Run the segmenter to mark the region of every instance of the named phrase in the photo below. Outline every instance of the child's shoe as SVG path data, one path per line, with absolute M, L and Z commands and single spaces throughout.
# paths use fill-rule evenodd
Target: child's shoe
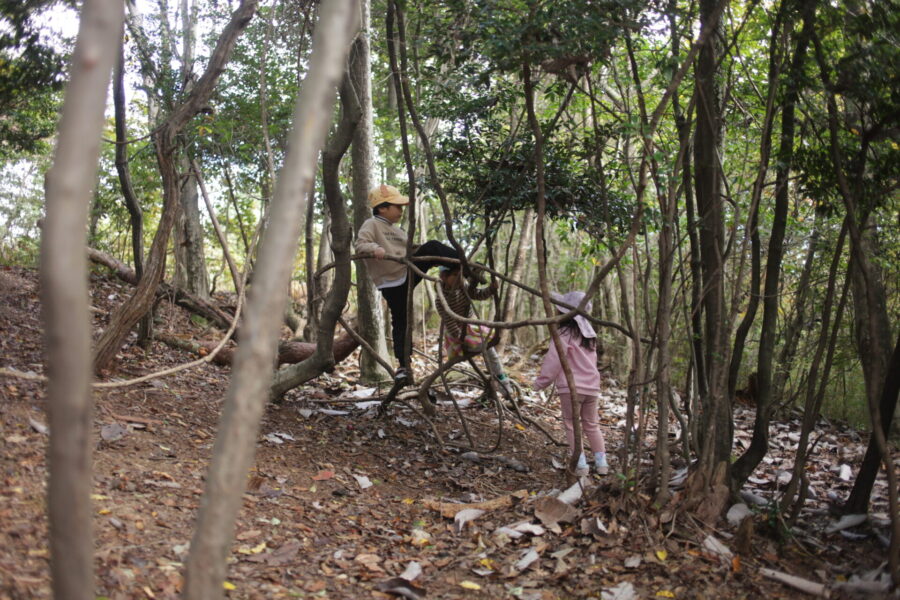
M 502 388 L 502 390 L 506 398 L 512 398 L 514 394 L 514 390 L 511 382 L 508 376 L 504 372 L 496 377 Z
M 575 471 L 575 475 L 578 477 L 583 477 L 589 475 L 589 468 L 584 454 L 580 454 L 577 465 Z
M 394 380 L 395 384 L 405 385 L 409 383 L 411 379 L 410 374 L 408 369 L 404 367 L 400 367 L 396 369 L 394 376 Z
M 609 466 L 606 459 L 606 452 L 597 452 L 594 454 L 595 458 L 595 469 L 598 475 L 607 475 L 609 472 Z

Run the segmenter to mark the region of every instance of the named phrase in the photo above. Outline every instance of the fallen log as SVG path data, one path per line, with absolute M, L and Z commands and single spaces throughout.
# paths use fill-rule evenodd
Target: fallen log
M 157 298 L 162 297 L 169 299 L 177 305 L 208 320 L 217 327 L 226 331 L 230 326 L 233 316 L 211 303 L 201 298 L 165 282 L 162 282 L 156 292 Z M 88 257 L 90 261 L 108 268 L 121 280 L 132 285 L 136 285 L 138 281 L 135 272 L 127 265 L 115 258 L 99 250 L 88 247 Z
M 315 352 L 316 344 L 312 343 L 291 341 L 283 341 L 279 343 L 277 361 L 278 365 L 299 363 L 308 358 Z M 170 335 L 157 333 L 154 338 L 172 347 L 201 356 L 211 353 L 216 346 L 218 342 L 197 342 Z M 342 362 L 358 347 L 358 343 L 349 333 L 344 332 L 333 341 L 333 355 L 335 364 Z M 212 362 L 221 365 L 230 366 L 237 346 L 229 346 L 221 349 Z
M 164 297 L 173 301 L 177 305 L 205 318 L 221 329 L 226 330 L 230 327 L 232 316 L 218 307 L 203 299 L 163 282 L 157 291 L 157 297 Z M 137 283 L 136 274 L 130 267 L 117 259 L 99 250 L 88 247 L 88 257 L 92 262 L 107 267 L 121 280 L 133 285 Z M 278 365 L 299 363 L 308 358 L 315 352 L 316 344 L 312 343 L 291 341 L 281 341 L 278 346 Z M 154 338 L 168 345 L 201 356 L 209 355 L 216 346 L 218 342 L 196 342 L 171 335 L 157 333 Z M 346 331 L 333 340 L 333 355 L 335 364 L 342 362 L 359 346 L 358 341 Z M 222 365 L 231 366 L 236 346 L 232 345 L 221 349 L 212 362 Z

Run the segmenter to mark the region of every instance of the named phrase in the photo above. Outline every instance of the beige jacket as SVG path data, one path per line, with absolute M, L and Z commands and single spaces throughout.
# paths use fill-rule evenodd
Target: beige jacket
M 407 234 L 402 229 L 393 225 L 383 217 L 373 216 L 366 220 L 360 228 L 355 246 L 358 253 L 372 252 L 379 247 L 384 248 L 386 255 L 397 256 L 406 256 Z M 407 276 L 407 268 L 405 264 L 390 260 L 369 258 L 365 262 L 369 276 L 378 289 L 397 286 L 403 283 Z

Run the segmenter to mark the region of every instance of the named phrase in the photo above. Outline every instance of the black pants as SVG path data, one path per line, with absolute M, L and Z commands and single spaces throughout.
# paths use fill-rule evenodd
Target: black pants
M 411 349 L 406 349 L 406 335 L 408 323 L 407 306 L 407 294 L 411 277 L 413 289 L 420 283 L 421 277 L 416 273 L 411 273 L 403 284 L 395 287 L 385 288 L 380 290 L 387 303 L 390 312 L 394 353 L 400 367 L 409 368 Z M 458 258 L 458 254 L 455 249 L 436 240 L 430 240 L 418 248 L 412 255 L 414 264 L 422 271 L 426 272 L 436 266 L 447 263 L 429 260 L 417 260 L 416 257 L 425 256 L 434 256 L 448 258 Z

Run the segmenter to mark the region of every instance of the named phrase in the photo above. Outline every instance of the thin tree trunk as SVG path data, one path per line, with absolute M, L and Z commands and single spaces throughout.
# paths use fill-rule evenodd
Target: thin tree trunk
M 408 87 L 405 70 L 406 62 L 398 60 L 398 53 L 403 52 L 404 37 L 402 12 L 396 0 L 388 0 L 388 8 L 386 18 L 387 47 L 393 86 L 398 100 L 397 111 L 399 129 L 408 185 L 408 195 L 409 201 L 406 216 L 408 224 L 406 256 L 412 255 L 416 231 L 416 180 L 412 159 L 407 124 L 407 108 L 412 108 L 412 101 L 404 103 L 401 99 L 407 99 L 403 87 Z M 414 314 L 414 286 L 407 285 L 407 320 L 405 336 L 402 342 L 406 353 L 405 360 L 410 360 L 412 349 L 412 328 L 408 325 Z M 398 29 L 395 36 L 394 27 L 395 17 L 398 23 Z M 411 273 L 407 269 L 407 277 L 412 277 Z M 395 347 L 399 340 L 392 340 Z M 411 364 L 399 366 L 411 367 Z
M 82 7 L 79 31 L 70 71 L 71 78 L 65 95 L 53 164 L 45 179 L 46 213 L 41 245 L 41 293 L 47 373 L 47 402 L 50 433 L 47 462 L 49 466 L 48 507 L 52 588 L 54 597 L 61 600 L 88 600 L 94 597 L 91 489 L 92 483 L 92 430 L 90 348 L 91 339 L 84 238 L 100 152 L 100 140 L 110 79 L 121 38 L 124 4 L 116 0 L 85 0 Z
M 127 118 L 124 79 L 124 28 L 114 75 L 113 94 L 114 98 L 116 143 L 115 164 L 124 200 L 130 216 L 133 261 L 137 280 L 143 276 L 144 249 L 143 242 L 143 216 L 141 207 L 132 185 L 128 163 L 127 126 Z M 148 314 L 140 322 L 138 337 L 138 344 L 145 345 L 152 335 L 152 315 Z
M 776 182 L 775 204 L 768 248 L 763 296 L 763 319 L 760 337 L 757 366 L 756 413 L 753 434 L 749 448 L 732 466 L 732 487 L 736 490 L 740 488 L 762 459 L 768 448 L 768 430 L 772 407 L 772 389 L 773 363 L 777 332 L 778 314 L 780 306 L 781 268 L 789 202 L 789 180 L 793 155 L 793 146 L 795 123 L 795 105 L 798 100 L 806 51 L 814 28 L 815 0 L 806 0 L 801 7 L 803 27 L 797 39 L 797 44 L 787 78 L 783 104 Z
M 700 488 L 705 489 L 712 481 L 714 471 L 723 463 L 728 471 L 733 432 L 730 403 L 727 397 L 728 334 L 725 304 L 724 215 L 721 191 L 722 177 L 720 160 L 722 125 L 719 88 L 717 81 L 722 45 L 722 27 L 715 13 L 719 8 L 717 0 L 700 0 L 701 29 L 713 31 L 700 49 L 696 70 L 697 117 L 694 141 L 695 184 L 699 219 L 699 245 L 703 286 L 702 304 L 704 317 L 704 349 L 703 360 L 706 371 L 705 390 L 701 389 L 702 420 L 701 431 L 704 437 L 700 463 L 701 480 Z
M 525 90 L 525 99 L 528 118 L 535 144 L 534 155 L 536 179 L 537 215 L 535 232 L 538 270 L 538 274 L 545 316 L 552 317 L 558 313 L 551 303 L 547 277 L 544 219 L 546 211 L 546 203 L 544 173 L 543 140 L 542 132 L 534 107 L 534 87 L 531 77 L 531 67 L 526 63 L 523 67 L 523 79 Z M 567 472 L 574 474 L 582 449 L 581 402 L 564 346 L 559 335 L 558 326 L 552 322 L 549 326 L 552 341 L 558 354 L 571 396 L 572 423 L 574 438 L 574 445 L 569 459 Z
M 877 444 L 870 440 L 866 453 L 860 466 L 850 496 L 842 509 L 845 514 L 860 514 L 867 513 L 872 488 L 878 472 L 882 466 L 882 456 Z M 898 339 L 890 360 L 879 406 L 882 434 L 886 439 L 889 434 L 890 426 L 898 401 L 898 387 L 900 387 L 900 339 Z
M 335 261 L 333 281 L 328 296 L 324 300 L 316 334 L 316 353 L 301 363 L 276 371 L 270 390 L 272 398 L 279 398 L 289 390 L 317 376 L 333 366 L 332 342 L 336 326 L 348 298 L 351 278 L 350 251 L 352 240 L 352 228 L 348 219 L 346 202 L 340 188 L 340 172 L 341 162 L 351 144 L 360 113 L 354 107 L 354 92 L 346 72 L 340 86 L 341 114 L 337 129 L 331 136 L 322 153 L 322 180 L 325 200 L 330 218 L 332 245 Z
M 216 212 L 207 192 L 201 173 L 199 166 L 196 161 L 192 161 L 192 171 L 197 181 L 214 230 L 222 248 L 223 256 L 228 266 L 236 294 L 240 295 L 242 291 L 242 280 L 240 272 L 234 260 L 229 248 L 226 236 L 221 227 L 217 218 Z
M 806 243 L 808 248 L 801 274 L 796 286 L 796 293 L 794 297 L 792 316 L 782 335 L 783 345 L 775 364 L 776 368 L 773 373 L 772 396 L 774 401 L 778 402 L 783 399 L 787 381 L 796 356 L 797 349 L 804 329 L 807 323 L 807 312 L 811 288 L 810 279 L 818 256 L 820 233 L 824 216 L 817 214 L 813 226 L 813 230 Z
M 751 194 L 744 247 L 748 238 L 750 243 L 751 263 L 751 278 L 749 290 L 745 289 L 743 271 L 745 252 L 741 251 L 741 265 L 737 279 L 733 313 L 737 312 L 738 298 L 745 294 L 749 297 L 742 319 L 735 333 L 728 377 L 728 398 L 733 400 L 737 387 L 737 383 L 747 337 L 755 320 L 759 305 L 762 269 L 761 264 L 761 244 L 758 225 L 759 208 L 768 173 L 773 124 L 777 109 L 776 105 L 781 69 L 781 64 L 779 60 L 778 43 L 782 36 L 782 28 L 783 16 L 787 10 L 787 2 L 782 2 L 770 35 L 768 81 L 770 82 L 760 144 L 760 161 Z
M 204 242 L 204 233 L 200 219 L 198 184 L 197 179 L 191 168 L 191 160 L 186 147 L 182 147 L 179 162 L 179 169 L 183 178 L 183 185 L 180 196 L 181 209 L 178 218 L 178 225 L 175 229 L 174 244 L 175 269 L 174 280 L 175 285 L 205 299 L 209 299 L 209 280 L 206 265 Z M 182 38 L 181 65 L 180 77 L 185 93 L 190 93 L 195 81 L 195 76 L 193 72 L 195 31 L 197 19 L 197 5 L 187 0 L 181 0 Z
M 798 491 L 806 465 L 809 436 L 814 428 L 820 409 L 829 377 L 830 367 L 836 342 L 837 333 L 840 328 L 848 285 L 845 284 L 833 328 L 831 324 L 831 316 L 837 282 L 837 273 L 844 247 L 846 223 L 841 230 L 831 262 L 826 290 L 821 311 L 821 324 L 817 344 L 808 370 L 806 395 L 803 418 L 791 479 L 786 487 L 781 500 L 781 511 L 786 512 Z M 827 358 L 820 374 L 821 358 L 827 354 Z M 829 347 L 829 330 L 831 330 L 831 343 Z M 800 496 L 798 503 L 803 500 Z
M 887 316 L 886 297 L 881 269 L 872 257 L 881 255 L 875 237 L 876 222 L 865 207 L 870 203 L 857 197 L 858 191 L 867 189 L 863 180 L 868 149 L 863 144 L 857 156 L 850 157 L 847 168 L 839 141 L 839 116 L 829 69 L 820 40 L 814 34 L 813 39 L 827 106 L 830 153 L 841 197 L 846 209 L 851 255 L 851 283 L 853 291 L 857 346 L 863 369 L 872 428 L 870 444 L 875 446 L 885 468 L 888 484 L 888 497 L 892 531 L 888 560 L 894 585 L 900 585 L 900 507 L 898 503 L 897 478 L 891 454 L 882 427 L 881 405 L 884 401 L 884 385 L 888 378 L 888 366 L 891 360 L 890 324 Z
M 355 236 L 363 222 L 372 214 L 368 202 L 368 191 L 373 185 L 373 117 L 370 50 L 370 0 L 362 0 L 360 4 L 361 14 L 361 28 L 350 50 L 349 67 L 350 83 L 359 115 L 358 123 L 354 132 L 351 152 L 352 174 L 352 185 L 353 227 Z M 356 261 L 356 297 L 358 309 L 359 334 L 383 358 L 387 360 L 388 354 L 380 296 L 367 272 L 364 261 Z M 377 359 L 364 350 L 360 354 L 360 380 L 371 383 L 385 379 L 387 374 Z
M 173 279 L 175 285 L 199 297 L 209 298 L 209 286 L 204 243 L 204 234 L 200 219 L 198 183 L 197 178 L 191 167 L 191 160 L 184 154 L 180 157 L 178 170 L 183 181 L 179 194 L 180 204 L 174 238 L 175 273 Z M 181 152 L 188 152 L 185 148 Z
M 307 315 L 303 335 L 304 340 L 308 342 L 315 342 L 316 334 L 318 330 L 319 312 L 318 308 L 321 302 L 318 298 L 319 294 L 319 280 L 315 277 L 316 269 L 315 253 L 316 244 L 314 227 L 315 223 L 315 212 L 316 200 L 314 186 L 312 186 L 307 201 L 305 226 L 304 231 L 305 264 L 307 291 L 306 311 Z
M 677 217 L 677 197 L 673 186 L 667 195 L 660 198 L 660 208 L 663 221 L 658 237 L 659 265 L 659 296 L 657 302 L 656 326 L 657 332 L 659 367 L 657 371 L 657 380 L 658 432 L 654 463 L 658 470 L 657 489 L 655 504 L 662 507 L 669 499 L 668 483 L 671 477 L 671 464 L 668 443 L 668 412 L 670 400 L 672 396 L 670 368 L 671 358 L 670 344 L 672 311 L 672 275 L 674 256 L 674 221 Z
M 535 218 L 533 208 L 527 208 L 522 215 L 522 223 L 512 268 L 509 274 L 510 279 L 517 281 L 522 279 L 529 257 L 534 235 Z M 511 285 L 507 287 L 507 293 L 504 298 L 499 321 L 509 321 L 515 313 L 514 308 L 517 304 L 519 290 L 518 286 Z M 510 339 L 510 329 L 500 329 L 497 351 L 499 352 Z
M 245 315 L 245 332 L 237 356 L 218 431 L 186 569 L 184 596 L 189 600 L 221 598 L 226 572 L 226 563 L 248 471 L 253 459 L 255 442 L 268 392 L 268 378 L 261 375 L 272 372 L 277 335 L 287 297 L 284 293 L 288 283 L 302 223 L 296 216 L 303 213 L 307 193 L 314 180 L 316 160 L 326 135 L 336 86 L 341 78 L 346 54 L 358 15 L 356 3 L 349 0 L 324 3 L 316 30 L 309 72 L 299 95 L 288 144 L 289 148 L 271 207 L 271 219 L 260 248 L 259 259 Z
M 223 170 L 223 174 L 225 179 L 228 196 L 235 212 L 235 216 L 243 245 L 245 260 L 248 265 L 252 264 L 253 258 L 250 254 L 250 243 L 237 200 L 234 191 L 234 187 L 230 172 L 230 167 L 226 164 Z

